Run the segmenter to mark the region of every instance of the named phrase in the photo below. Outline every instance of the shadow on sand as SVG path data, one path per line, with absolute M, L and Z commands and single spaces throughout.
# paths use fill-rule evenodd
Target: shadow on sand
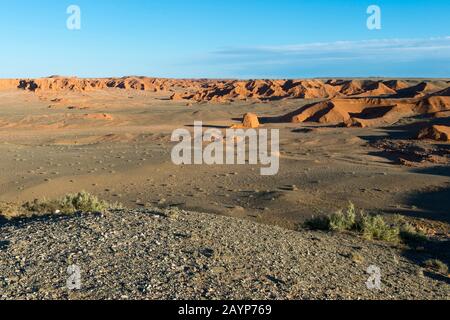
M 202 128 L 219 129 L 229 129 L 230 127 L 231 126 L 214 125 L 202 124 Z M 195 128 L 195 125 L 190 124 L 188 125 L 183 125 L 186 127 L 191 128 Z
M 433 118 L 428 115 L 420 115 L 422 116 L 417 116 L 406 118 L 405 117 L 406 121 L 413 121 L 413 123 L 401 124 L 385 127 L 381 128 L 388 134 L 384 136 L 377 135 L 371 136 L 360 136 L 360 138 L 372 143 L 383 139 L 396 140 L 417 139 L 418 133 L 423 129 L 430 126 L 435 125 L 439 125 L 450 126 L 450 117 L 437 118 Z
M 384 158 L 391 162 L 399 164 L 407 162 L 420 164 L 428 161 L 437 167 L 433 169 L 424 169 L 422 173 L 418 168 L 416 172 L 427 174 L 445 175 L 448 176 L 448 170 L 445 166 L 439 167 L 439 163 L 443 159 L 450 156 L 450 145 L 444 143 L 432 142 L 425 140 L 418 140 L 417 138 L 421 130 L 432 125 L 450 125 L 450 117 L 440 118 L 431 118 L 428 116 L 411 117 L 406 121 L 414 121 L 416 122 L 381 128 L 388 134 L 384 135 L 360 136 L 359 137 L 378 149 L 378 151 L 369 152 L 369 155 Z M 440 160 L 436 161 L 438 157 L 442 157 Z M 431 170 L 428 172 L 425 170 Z
M 45 214 L 34 216 L 20 218 L 8 219 L 0 216 L 0 227 L 10 226 L 13 227 L 21 228 L 25 227 L 31 223 L 40 222 L 48 222 L 52 223 L 55 222 L 59 222 L 74 218 L 75 217 L 82 217 L 86 214 L 80 213 L 76 213 L 71 215 L 55 214 Z M 102 215 L 97 213 L 93 213 L 89 215 Z
M 450 186 L 447 186 L 433 190 L 416 193 L 407 197 L 405 204 L 411 207 L 421 208 L 418 210 L 396 209 L 384 211 L 389 214 L 399 214 L 411 217 L 447 223 L 450 224 L 450 214 L 449 210 L 450 206 Z

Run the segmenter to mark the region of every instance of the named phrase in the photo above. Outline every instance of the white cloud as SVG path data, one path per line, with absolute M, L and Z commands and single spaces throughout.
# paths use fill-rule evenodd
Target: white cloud
M 418 39 L 383 39 L 352 41 L 323 42 L 275 46 L 227 47 L 212 52 L 198 60 L 194 64 L 205 68 L 211 72 L 225 76 L 245 78 L 270 77 L 295 77 L 373 76 L 410 77 L 448 77 L 450 73 L 450 36 Z
M 353 41 L 322 42 L 305 44 L 277 46 L 265 46 L 230 48 L 224 48 L 213 53 L 214 56 L 242 58 L 250 57 L 255 58 L 270 58 L 279 57 L 280 59 L 285 58 L 317 59 L 336 60 L 373 57 L 374 56 L 390 58 L 399 58 L 398 54 L 407 55 L 403 58 L 417 58 L 424 54 L 429 54 L 438 55 L 444 57 L 450 57 L 450 36 L 424 39 L 384 39 Z

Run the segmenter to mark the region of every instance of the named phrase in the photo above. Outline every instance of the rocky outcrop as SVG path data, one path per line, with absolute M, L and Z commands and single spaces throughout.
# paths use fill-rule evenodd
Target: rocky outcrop
M 244 115 L 242 124 L 240 125 L 236 125 L 232 126 L 232 128 L 237 129 L 243 128 L 244 129 L 254 129 L 259 128 L 260 124 L 259 120 L 257 115 L 252 113 L 248 113 Z
M 432 139 L 432 140 L 448 142 L 450 141 L 450 127 L 448 126 L 443 126 L 436 125 L 423 129 L 419 132 L 418 139 Z

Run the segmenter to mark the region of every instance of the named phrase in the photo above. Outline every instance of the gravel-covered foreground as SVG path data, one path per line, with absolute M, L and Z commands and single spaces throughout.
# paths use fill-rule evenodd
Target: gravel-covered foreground
M 449 299 L 449 284 L 423 275 L 419 267 L 402 256 L 401 251 L 384 244 L 366 242 L 350 235 L 334 235 L 316 232 L 296 232 L 236 219 L 171 209 L 164 211 L 147 209 L 140 211 L 118 211 L 104 215 L 82 215 L 30 221 L 0 226 L 0 298 L 5 299 L 237 299 Z M 74 264 L 81 268 L 81 290 L 70 291 L 66 288 L 67 268 Z M 369 277 L 366 270 L 371 264 L 381 268 L 382 291 L 368 289 L 366 283 Z

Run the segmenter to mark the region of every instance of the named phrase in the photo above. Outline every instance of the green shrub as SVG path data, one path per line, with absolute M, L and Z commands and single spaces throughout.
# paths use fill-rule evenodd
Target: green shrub
M 103 213 L 109 210 L 115 210 L 124 208 L 120 203 L 114 203 L 112 204 L 102 200 L 100 200 L 95 196 L 84 191 L 74 194 L 68 194 L 61 198 L 56 200 L 49 200 L 45 199 L 39 200 L 37 199 L 31 202 L 27 202 L 21 206 L 7 203 L 0 203 L 0 216 L 1 216 L 7 219 L 21 218 L 54 214 L 67 215 L 73 214 L 78 212 L 89 213 Z
M 355 231 L 361 233 L 364 238 L 370 240 L 378 240 L 397 243 L 400 239 L 400 231 L 399 227 L 387 223 L 382 216 L 376 215 L 377 216 L 367 215 L 362 211 L 358 213 L 353 203 L 350 203 L 346 211 L 339 211 L 333 214 L 328 217 L 324 216 L 318 217 L 308 220 L 305 224 L 306 227 L 315 230 L 321 230 L 341 232 L 350 231 Z
M 350 203 L 349 206 L 345 212 L 342 211 L 342 210 L 330 216 L 329 221 L 329 229 L 333 231 L 337 231 L 340 232 L 352 230 L 354 229 L 356 222 L 356 218 L 357 216 L 355 207 L 353 203 Z
M 370 240 L 378 240 L 396 243 L 400 240 L 399 236 L 400 232 L 399 227 L 388 224 L 383 218 L 383 217 L 378 215 L 374 216 L 368 215 L 363 214 L 358 224 L 358 228 L 362 234 L 365 239 Z
M 348 207 L 345 212 L 341 210 L 329 216 L 324 216 L 314 217 L 306 221 L 304 225 L 308 228 L 314 230 L 336 231 L 338 232 L 349 231 L 354 229 L 356 225 L 357 213 L 354 204 L 350 202 Z
M 341 210 L 329 216 L 323 216 L 315 217 L 305 222 L 304 227 L 314 230 L 334 231 L 337 232 L 354 231 L 360 233 L 365 239 L 372 240 L 378 240 L 396 243 L 402 242 L 406 244 L 421 244 L 428 240 L 427 236 L 408 222 L 404 216 L 399 215 L 395 215 L 392 223 L 388 223 L 381 215 L 367 215 L 362 211 L 358 212 L 351 201 L 348 207 L 345 211 Z
M 64 197 L 60 201 L 61 212 L 71 214 L 71 213 L 80 212 L 92 213 L 97 212 L 105 212 L 108 208 L 108 203 L 104 201 L 100 200 L 95 196 L 94 196 L 84 191 L 76 194 L 69 194 Z

